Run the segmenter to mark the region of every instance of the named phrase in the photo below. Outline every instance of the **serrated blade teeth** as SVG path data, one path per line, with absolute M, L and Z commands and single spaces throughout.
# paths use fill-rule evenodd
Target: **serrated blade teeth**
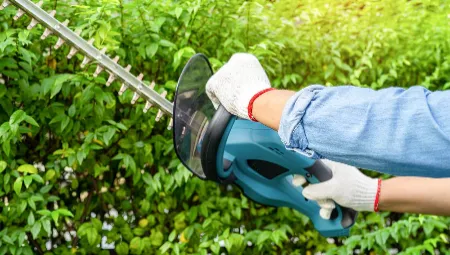
M 65 42 L 62 38 L 58 38 L 58 40 L 54 47 L 54 49 L 59 49 Z
M 135 104 L 138 99 L 139 99 L 140 95 L 136 92 L 134 92 L 133 99 L 132 97 L 131 104 Z
M 170 130 L 172 129 L 173 125 L 173 118 L 171 118 L 168 125 L 167 129 Z
M 84 68 L 90 61 L 90 59 L 86 56 L 85 56 L 81 64 L 80 65 L 81 68 Z
M 124 83 L 122 83 L 122 85 L 118 93 L 120 96 L 123 95 L 123 94 L 126 90 L 127 89 L 127 85 Z
M 72 47 L 68 55 L 67 54 L 67 59 L 71 59 L 78 51 L 78 49 L 74 47 Z
M 34 28 L 38 23 L 38 21 L 33 18 L 30 23 L 27 27 L 28 30 L 30 30 Z
M 156 117 L 155 120 L 157 122 L 162 118 L 163 114 L 163 112 L 159 109 Z M 163 91 L 161 94 L 162 97 L 165 98 L 167 94 L 167 91 Z
M 155 81 L 152 81 L 149 87 L 152 89 L 154 89 L 155 85 Z
M 142 80 L 144 76 L 144 74 L 142 73 L 140 73 L 137 78 L 139 81 L 143 81 Z
M 94 38 L 90 38 L 92 39 L 89 39 L 88 44 L 92 45 L 94 43 L 95 39 Z
M 80 65 L 81 68 L 83 68 L 91 61 L 90 58 L 89 58 L 86 56 L 85 56 L 81 64 Z
M 144 113 L 147 113 L 148 111 L 153 105 L 151 102 L 147 101 L 143 110 Z
M 97 65 L 96 69 L 93 75 L 95 77 L 96 77 L 105 69 L 100 65 L 101 64 Z
M 25 12 L 21 9 L 19 9 L 16 14 L 13 18 L 15 21 L 17 20 L 24 15 Z
M 163 112 L 159 109 L 157 113 L 157 115 L 155 119 L 156 122 L 159 122 L 163 115 Z
M 113 62 L 118 63 L 118 62 L 120 58 L 119 56 L 115 56 L 113 60 Z
M 106 86 L 109 87 L 116 78 L 114 74 L 110 73 L 110 75 L 106 83 Z
M 126 65 L 128 66 L 124 69 L 128 72 L 131 70 L 131 65 Z
M 46 28 L 44 31 L 44 32 L 41 37 L 41 40 L 43 40 L 47 38 L 51 33 L 52 35 L 52 31 L 50 29 Z
M 43 1 L 41 1 L 43 0 L 39 1 L 36 5 L 39 7 L 41 7 L 43 5 Z
M 67 19 L 61 24 L 66 27 L 67 27 L 68 23 L 69 25 L 69 20 Z M 53 27 L 55 30 L 59 30 L 61 27 L 61 25 L 57 24 Z
M 105 46 L 100 52 L 100 54 L 96 56 L 96 58 L 99 62 L 103 57 L 103 56 L 106 52 L 107 48 Z
M 96 77 L 104 70 L 104 67 L 99 64 L 98 64 L 94 73 L 93 76 Z M 104 54 L 106 53 L 107 49 L 105 46 L 100 52 L 100 55 L 97 56 L 97 59 L 101 59 Z
M 0 6 L 0 10 L 2 10 L 11 4 L 10 3 L 8 0 L 4 0 Z

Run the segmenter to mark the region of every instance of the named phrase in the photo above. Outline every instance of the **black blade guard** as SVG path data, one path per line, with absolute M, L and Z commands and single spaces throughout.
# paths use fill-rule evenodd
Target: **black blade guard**
M 180 160 L 189 170 L 202 179 L 208 179 L 209 173 L 202 167 L 201 158 L 201 147 L 204 135 L 208 127 L 209 123 L 216 111 L 213 104 L 206 94 L 206 85 L 213 72 L 208 59 L 202 54 L 195 54 L 188 62 L 184 68 L 178 82 L 174 103 L 173 116 L 174 121 L 173 136 L 175 150 Z

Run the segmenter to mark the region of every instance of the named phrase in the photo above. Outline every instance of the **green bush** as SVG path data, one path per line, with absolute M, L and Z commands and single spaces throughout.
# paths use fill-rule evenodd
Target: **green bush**
M 174 154 L 170 131 L 165 130 L 167 120 L 155 123 L 156 108 L 144 114 L 142 101 L 135 106 L 130 104 L 132 92 L 118 96 L 119 81 L 109 87 L 105 87 L 106 73 L 93 79 L 94 64 L 81 70 L 82 55 L 78 55 L 71 60 L 65 59 L 70 47 L 54 50 L 55 36 L 41 42 L 42 26 L 29 31 L 25 29 L 31 19 L 24 17 L 14 23 L 15 7 L 9 7 L 0 12 L 0 122 L 1 153 L 0 158 L 0 254 L 120 254 L 238 254 L 313 254 L 320 252 L 331 254 L 385 254 L 389 252 L 405 254 L 450 254 L 448 240 L 450 219 L 443 217 L 390 213 L 361 213 L 349 238 L 326 239 L 318 235 L 306 217 L 290 209 L 265 207 L 248 200 L 234 186 L 221 186 L 194 178 L 180 163 Z M 178 76 L 187 59 L 196 52 L 206 53 L 216 70 L 235 52 L 251 52 L 259 57 L 275 87 L 297 89 L 312 84 L 340 85 L 350 84 L 378 89 L 391 86 L 409 86 L 419 84 L 433 90 L 450 88 L 450 5 L 445 1 L 386 0 L 374 1 L 317 1 L 309 0 L 261 1 L 214 0 L 174 1 L 159 0 L 113 1 L 79 0 L 75 6 L 69 1 L 46 0 L 43 7 L 48 10 L 55 9 L 59 20 L 70 19 L 70 28 L 81 29 L 83 38 L 95 38 L 95 47 L 107 47 L 109 56 L 118 55 L 123 66 L 131 63 L 133 74 L 144 73 L 146 82 L 155 81 L 157 91 L 168 90 L 168 98 L 172 100 Z

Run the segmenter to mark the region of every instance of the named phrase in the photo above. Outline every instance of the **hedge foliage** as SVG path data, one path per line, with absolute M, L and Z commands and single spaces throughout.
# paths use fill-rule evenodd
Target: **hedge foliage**
M 329 254 L 450 254 L 448 239 L 450 219 L 443 217 L 390 213 L 361 213 L 349 238 L 326 239 L 319 236 L 305 216 L 286 208 L 270 208 L 250 202 L 234 186 L 221 186 L 195 178 L 181 165 L 174 154 L 170 131 L 166 131 L 167 118 L 161 123 L 155 123 L 156 108 L 144 114 L 142 101 L 136 107 L 130 104 L 132 92 L 117 96 L 120 83 L 116 82 L 110 87 L 105 87 L 106 73 L 93 79 L 94 64 L 81 70 L 82 55 L 66 60 L 69 47 L 54 51 L 55 36 L 41 42 L 42 26 L 28 32 L 29 17 L 13 22 L 16 7 L 9 7 L 0 12 L 0 124 L 1 151 L 0 156 L 0 254 L 232 254 L 314 254 L 318 252 Z M 144 73 L 146 82 L 154 80 L 158 91 L 168 90 L 168 98 L 172 99 L 178 76 L 187 59 L 198 51 L 207 54 L 216 70 L 235 52 L 251 52 L 259 57 L 275 87 L 297 89 L 312 84 L 325 84 L 331 86 L 350 84 L 378 89 L 391 86 L 409 86 L 419 84 L 433 90 L 450 88 L 450 5 L 444 0 L 316 1 L 312 0 L 256 1 L 221 0 L 168 1 L 164 0 L 86 0 L 68 1 L 46 0 L 43 6 L 46 10 L 55 9 L 59 20 L 70 19 L 70 28 L 81 29 L 83 38 L 95 38 L 94 45 L 99 48 L 107 47 L 109 56 L 118 55 L 123 66 L 131 63 L 133 74 Z

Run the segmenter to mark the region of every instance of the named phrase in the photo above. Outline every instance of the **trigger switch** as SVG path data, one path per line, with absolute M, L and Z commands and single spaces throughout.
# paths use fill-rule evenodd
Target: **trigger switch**
M 230 170 L 228 169 L 231 167 L 232 163 L 232 161 L 225 159 L 223 159 L 223 167 L 224 171 Z
M 333 210 L 330 216 L 330 220 L 333 220 L 337 218 L 339 214 L 337 209 L 336 208 L 334 209 Z

